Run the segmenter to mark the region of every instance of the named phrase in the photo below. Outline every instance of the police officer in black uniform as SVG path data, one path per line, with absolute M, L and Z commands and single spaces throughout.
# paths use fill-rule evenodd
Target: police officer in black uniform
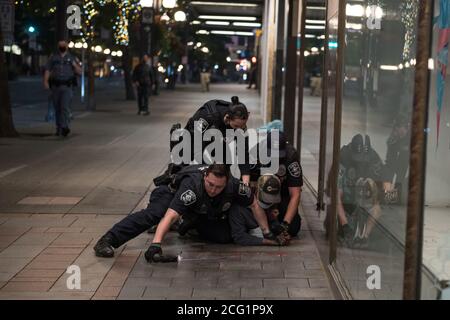
M 272 132 L 268 132 L 267 143 L 268 153 L 269 157 L 275 157 L 278 153 L 279 161 L 279 169 L 276 174 L 281 182 L 281 201 L 278 207 L 279 214 L 275 217 L 267 216 L 265 210 L 270 208 L 271 204 L 263 201 L 254 201 L 252 208 L 254 216 L 263 232 L 266 237 L 271 237 L 271 233 L 278 235 L 283 232 L 286 232 L 293 237 L 297 235 L 301 227 L 301 218 L 298 211 L 301 197 L 301 189 L 303 185 L 303 180 L 302 169 L 299 160 L 299 155 L 297 151 L 286 139 L 285 135 L 281 132 L 279 132 L 277 141 L 271 142 L 276 136 Z M 251 166 L 251 185 L 253 189 L 261 174 L 261 169 L 271 165 L 263 165 L 259 162 Z M 279 223 L 272 223 L 269 229 L 268 219 Z
M 73 93 L 72 87 L 76 84 L 76 76 L 82 73 L 78 60 L 68 52 L 68 46 L 66 41 L 58 41 L 58 47 L 59 53 L 51 56 L 47 64 L 44 75 L 44 87 L 47 89 L 51 89 L 52 98 L 55 111 L 56 128 L 57 126 L 56 136 L 67 136 L 70 132 L 69 124 L 70 122 L 70 106 Z
M 96 255 L 102 257 L 110 257 L 114 256 L 114 250 L 156 224 L 158 225 L 152 244 L 144 255 L 148 262 L 158 261 L 162 254 L 161 243 L 170 226 L 180 218 L 193 222 L 199 234 L 203 239 L 219 243 L 228 243 L 232 241 L 228 217 L 229 211 L 238 210 L 240 206 L 249 206 L 253 200 L 253 196 L 249 187 L 238 180 L 230 176 L 228 166 L 220 164 L 214 164 L 209 166 L 187 166 L 175 175 L 172 183 L 158 187 L 153 191 L 147 208 L 128 216 L 115 225 L 99 240 L 94 248 Z
M 227 129 L 231 129 L 235 130 L 239 129 L 246 130 L 246 125 L 249 117 L 249 113 L 246 106 L 240 102 L 238 97 L 235 96 L 231 98 L 231 103 L 223 100 L 211 100 L 205 103 L 188 121 L 185 127 L 185 132 L 187 131 L 191 137 L 191 157 L 190 161 L 196 159 L 194 147 L 194 137 L 195 133 L 203 135 L 207 129 L 215 129 L 219 130 L 225 139 Z M 244 160 L 242 160 L 239 166 L 241 173 L 242 181 L 248 184 L 250 180 L 250 169 L 249 165 L 243 164 Z M 209 142 L 203 142 L 202 149 L 201 148 L 202 154 L 200 157 L 203 164 L 203 153 Z M 223 155 L 226 156 L 226 149 L 229 141 L 223 141 L 224 148 Z M 179 124 L 172 127 L 171 133 L 177 129 L 182 129 Z M 179 141 L 171 141 L 171 151 Z M 246 150 L 248 150 L 248 142 L 246 139 Z M 182 140 L 182 134 L 178 139 Z M 172 168 L 179 168 L 179 166 L 175 166 Z M 183 165 L 187 165 L 187 163 L 183 163 Z

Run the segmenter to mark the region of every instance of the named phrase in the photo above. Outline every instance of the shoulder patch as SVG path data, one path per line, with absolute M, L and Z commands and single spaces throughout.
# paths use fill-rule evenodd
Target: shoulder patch
M 230 202 L 226 202 L 223 206 L 222 208 L 222 212 L 229 210 L 231 206 L 231 203 Z
M 180 200 L 183 201 L 184 205 L 187 206 L 188 206 L 196 202 L 196 194 L 191 190 L 187 190 L 181 195 Z
M 250 198 L 251 194 L 251 190 L 249 186 L 241 182 L 239 185 L 239 195 L 241 195 L 246 196 Z
M 203 133 L 209 128 L 210 124 L 203 118 L 201 118 L 195 121 L 196 129 L 202 132 Z
M 288 170 L 291 175 L 296 178 L 299 178 L 301 176 L 302 172 L 300 165 L 297 161 L 295 161 L 288 166 Z

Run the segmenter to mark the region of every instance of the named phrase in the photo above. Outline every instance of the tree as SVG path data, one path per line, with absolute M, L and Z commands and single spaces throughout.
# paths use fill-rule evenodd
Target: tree
M 7 66 L 3 48 L 3 34 L 1 26 L 2 24 L 0 14 L 0 136 L 5 137 L 15 137 L 19 135 L 15 129 L 12 117 L 11 104 L 10 96 L 9 92 L 8 81 Z

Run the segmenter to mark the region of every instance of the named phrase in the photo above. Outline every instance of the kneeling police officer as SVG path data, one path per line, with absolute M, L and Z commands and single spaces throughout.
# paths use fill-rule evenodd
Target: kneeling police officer
M 272 139 L 276 136 L 272 132 L 268 132 L 267 143 L 270 158 L 279 157 L 279 169 L 276 175 L 280 180 L 281 184 L 281 200 L 278 206 L 277 214 L 273 214 L 267 215 L 266 211 L 270 208 L 272 204 L 262 199 L 253 203 L 252 208 L 253 214 L 264 234 L 270 234 L 272 231 L 276 236 L 285 231 L 292 237 L 297 235 L 301 227 L 301 218 L 298 211 L 301 197 L 301 189 L 303 185 L 303 180 L 302 169 L 299 160 L 299 155 L 297 151 L 287 140 L 283 133 L 279 132 L 278 139 L 272 143 Z M 259 162 L 251 167 L 251 184 L 253 188 L 261 174 L 261 170 L 264 166 Z M 271 228 L 268 227 L 270 222 Z
M 231 103 L 223 100 L 211 100 L 207 102 L 200 108 L 196 112 L 188 121 L 184 129 L 191 135 L 191 140 L 192 146 L 191 151 L 191 160 L 195 159 L 193 139 L 195 132 L 202 134 L 209 129 L 215 129 L 220 131 L 223 137 L 226 137 L 226 133 L 227 129 L 231 129 L 236 130 L 241 129 L 245 131 L 247 129 L 246 125 L 249 118 L 249 113 L 246 106 L 240 102 L 238 96 L 233 96 L 231 99 Z M 240 165 L 239 167 L 241 172 L 242 180 L 248 184 L 250 180 L 250 167 L 247 165 Z M 175 124 L 171 130 L 171 135 L 174 130 L 181 129 L 181 124 Z M 171 152 L 177 142 L 175 141 L 171 141 L 170 148 Z M 203 153 L 208 143 L 203 142 L 202 149 L 202 153 Z M 171 166 L 168 171 L 174 168 L 176 173 L 176 166 Z M 226 141 L 224 141 L 224 151 L 226 147 Z M 249 145 L 247 141 L 245 145 Z M 201 158 L 203 159 L 203 154 Z
M 158 187 L 153 191 L 147 208 L 132 214 L 128 216 L 113 226 L 97 243 L 94 248 L 95 254 L 101 257 L 114 257 L 114 249 L 119 247 L 148 229 L 154 225 L 158 225 L 152 244 L 145 253 L 145 257 L 148 262 L 159 262 L 162 255 L 161 243 L 171 225 L 181 217 L 186 222 L 196 228 L 201 238 L 218 243 L 228 243 L 232 241 L 228 217 L 229 212 L 233 210 L 239 210 L 239 206 L 249 206 L 253 200 L 253 196 L 249 187 L 231 176 L 227 165 L 219 164 L 215 164 L 208 166 L 195 165 L 185 167 L 174 176 L 172 183 Z

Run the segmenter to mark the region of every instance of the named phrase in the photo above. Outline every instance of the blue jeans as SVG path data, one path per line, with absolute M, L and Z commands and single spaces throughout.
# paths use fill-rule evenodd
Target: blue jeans
M 57 129 L 59 130 L 63 128 L 69 128 L 70 120 L 70 110 L 71 100 L 73 96 L 73 92 L 71 87 L 64 85 L 52 88 L 52 96 L 53 104 L 55 111 L 55 120 Z

